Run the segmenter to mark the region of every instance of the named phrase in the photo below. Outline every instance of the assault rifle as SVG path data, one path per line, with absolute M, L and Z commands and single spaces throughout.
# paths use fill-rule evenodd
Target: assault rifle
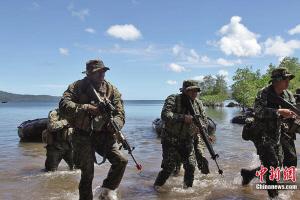
M 190 98 L 189 101 L 188 108 L 190 113 L 193 117 L 193 120 L 195 124 L 199 129 L 203 140 L 210 154 L 212 159 L 214 160 L 216 164 L 218 169 L 218 173 L 222 175 L 223 174 L 223 170 L 220 169 L 218 163 L 217 164 L 217 159 L 219 156 L 219 155 L 215 153 L 213 148 L 208 138 L 208 133 L 207 129 L 203 123 L 199 118 L 196 113 L 192 102 Z
M 94 94 L 98 101 L 97 103 L 101 110 L 102 110 L 108 113 L 110 117 L 109 122 L 109 126 L 112 128 L 115 135 L 119 144 L 120 143 L 123 145 L 119 148 L 121 149 L 122 147 L 126 150 L 127 150 L 130 155 L 135 163 L 138 170 L 142 170 L 142 165 L 137 163 L 137 162 L 132 152 L 134 149 L 134 147 L 131 147 L 128 142 L 118 125 L 116 123 L 113 117 L 113 113 L 116 109 L 115 108 L 108 99 L 104 98 L 104 99 L 101 98 L 95 89 L 91 82 L 89 84 Z M 100 164 L 104 163 L 106 159 L 105 155 L 104 158 L 102 162 Z
M 281 97 L 270 92 L 269 94 L 268 94 L 270 98 L 268 98 L 269 101 L 275 104 L 282 106 L 284 108 L 289 109 L 298 115 L 296 116 L 299 117 L 300 117 L 300 110 L 295 106 Z
M 297 116 L 294 117 L 296 118 L 292 126 L 288 132 L 288 133 L 292 133 L 296 131 L 299 127 L 300 126 L 299 122 L 300 118 L 300 110 L 294 105 L 287 101 L 283 98 L 270 92 L 269 94 L 268 92 L 268 100 L 273 103 L 282 106 L 284 108 L 288 109 L 294 112 Z M 283 133 L 288 139 L 291 139 L 290 135 Z

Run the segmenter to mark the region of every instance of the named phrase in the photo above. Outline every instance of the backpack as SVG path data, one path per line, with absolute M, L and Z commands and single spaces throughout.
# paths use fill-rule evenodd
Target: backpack
M 257 130 L 258 132 L 257 127 L 255 121 L 256 120 L 252 117 L 248 117 L 250 118 L 246 118 L 245 122 L 247 123 L 243 126 L 242 135 L 243 140 L 250 141 L 248 140 L 253 141 L 257 138 Z

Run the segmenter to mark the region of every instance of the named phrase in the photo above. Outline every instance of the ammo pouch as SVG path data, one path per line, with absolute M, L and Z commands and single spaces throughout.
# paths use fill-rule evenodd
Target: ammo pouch
M 248 119 L 247 117 L 245 121 L 246 123 L 243 128 L 242 133 L 242 138 L 247 141 L 254 141 L 257 137 L 257 130 L 258 132 L 257 128 L 258 128 L 256 125 L 255 121 L 253 117 L 249 117 Z

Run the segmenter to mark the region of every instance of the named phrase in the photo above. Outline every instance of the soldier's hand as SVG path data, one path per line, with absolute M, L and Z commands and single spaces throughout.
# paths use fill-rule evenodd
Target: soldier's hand
M 84 106 L 85 110 L 91 114 L 91 115 L 96 116 L 100 114 L 101 113 L 97 106 L 95 106 L 91 104 L 85 104 Z
M 278 109 L 278 111 L 276 112 L 280 113 L 278 114 L 284 117 L 285 118 L 294 118 L 298 115 L 292 111 L 288 109 Z
M 193 121 L 193 116 L 191 115 L 185 115 L 184 118 L 184 122 L 188 124 L 191 124 Z

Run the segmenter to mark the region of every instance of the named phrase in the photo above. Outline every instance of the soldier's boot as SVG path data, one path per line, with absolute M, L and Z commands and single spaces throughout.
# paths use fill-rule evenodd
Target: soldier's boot
M 243 186 L 244 184 L 244 186 L 249 184 L 256 175 L 255 175 L 257 170 L 259 170 L 259 168 L 256 168 L 252 170 L 242 169 L 241 168 L 242 184 Z
M 164 170 L 160 171 L 155 181 L 154 185 L 154 189 L 158 192 L 165 192 L 165 189 L 161 187 L 165 184 L 165 183 L 171 174 L 173 172 L 170 172 L 167 170 L 162 169 Z
M 113 190 L 103 187 L 102 186 L 101 191 L 99 196 L 99 200 L 117 200 L 118 198 L 117 199 L 117 194 L 116 190 Z
M 184 180 L 184 188 L 188 188 L 193 186 L 194 176 L 194 172 L 195 168 L 189 167 L 185 169 Z

